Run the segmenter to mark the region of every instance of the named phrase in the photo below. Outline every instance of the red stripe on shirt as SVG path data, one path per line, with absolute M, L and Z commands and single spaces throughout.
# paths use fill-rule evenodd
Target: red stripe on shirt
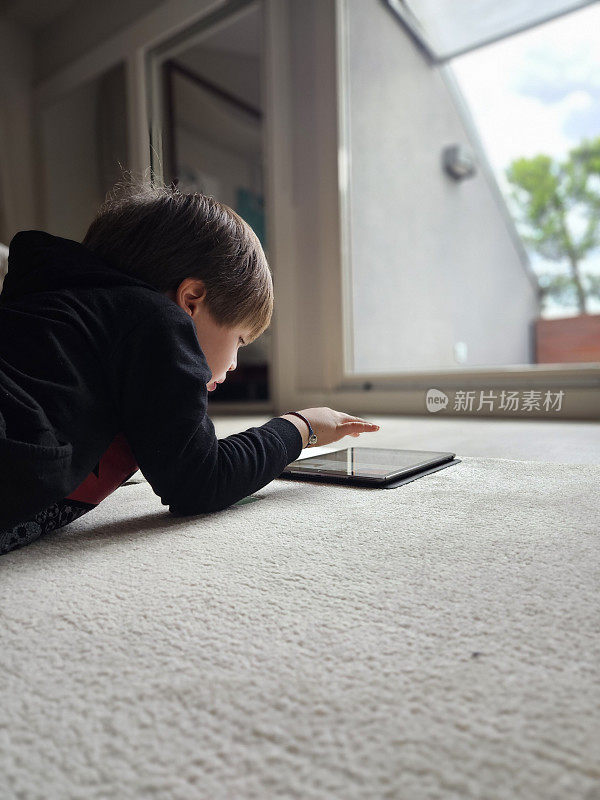
M 98 504 L 134 474 L 139 468 L 127 441 L 122 433 L 118 433 L 94 469 L 88 476 L 66 499 L 76 500 L 94 505 Z

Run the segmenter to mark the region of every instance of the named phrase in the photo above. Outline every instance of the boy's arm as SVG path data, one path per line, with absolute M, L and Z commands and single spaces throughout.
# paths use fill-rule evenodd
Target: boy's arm
M 280 418 L 288 420 L 297 427 L 302 437 L 302 448 L 306 448 L 308 444 L 309 434 L 309 430 L 307 424 L 303 420 L 299 418 L 294 415 L 288 414 L 283 414 Z
M 174 304 L 158 307 L 158 313 L 137 324 L 113 349 L 107 367 L 111 378 L 118 423 L 142 472 L 162 502 L 175 514 L 195 514 L 221 510 L 263 487 L 281 474 L 287 464 L 297 459 L 302 450 L 303 438 L 298 427 L 289 419 L 277 417 L 260 426 L 217 440 L 213 422 L 207 415 L 208 383 L 212 374 L 199 345 L 192 319 Z

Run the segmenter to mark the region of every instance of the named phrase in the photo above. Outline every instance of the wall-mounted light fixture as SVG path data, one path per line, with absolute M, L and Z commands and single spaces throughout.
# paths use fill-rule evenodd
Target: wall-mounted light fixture
M 448 174 L 456 180 L 462 180 L 474 176 L 477 170 L 473 156 L 467 148 L 461 145 L 451 145 L 444 148 L 442 154 L 443 167 Z

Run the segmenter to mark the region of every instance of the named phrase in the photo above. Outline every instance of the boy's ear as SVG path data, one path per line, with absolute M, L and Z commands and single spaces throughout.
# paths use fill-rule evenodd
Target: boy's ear
M 206 295 L 206 287 L 201 279 L 185 278 L 174 292 L 175 296 L 175 301 L 188 313 L 193 314 L 195 307 L 203 302 Z

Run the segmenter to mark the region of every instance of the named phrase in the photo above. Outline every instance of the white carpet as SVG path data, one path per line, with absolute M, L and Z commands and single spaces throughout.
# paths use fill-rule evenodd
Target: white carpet
M 164 800 L 277 798 L 442 800 L 535 798 L 600 800 L 600 645 L 599 466 L 464 457 L 462 463 L 391 491 L 276 480 L 255 494 L 256 499 L 211 515 L 172 518 L 143 479 L 120 488 L 91 513 L 37 542 L 0 558 L 0 663 L 2 686 L 0 717 L 0 796 L 2 800 L 159 798 Z

